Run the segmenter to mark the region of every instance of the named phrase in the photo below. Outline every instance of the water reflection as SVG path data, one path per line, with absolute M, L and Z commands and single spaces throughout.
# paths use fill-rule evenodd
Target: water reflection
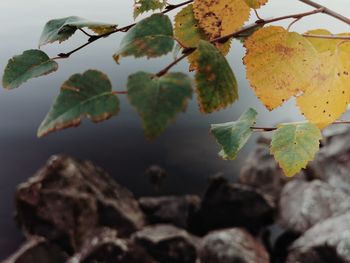
M 55 74 L 28 82 L 22 88 L 10 92 L 0 89 L 0 190 L 1 195 L 0 224 L 0 259 L 17 247 L 20 236 L 12 220 L 14 187 L 33 174 L 46 160 L 50 155 L 63 152 L 79 158 L 92 160 L 103 167 L 119 181 L 129 187 L 138 195 L 154 194 L 153 188 L 148 182 L 143 173 L 148 166 L 155 163 L 162 165 L 170 173 L 160 193 L 199 193 L 206 183 L 207 177 L 220 171 L 233 179 L 238 172 L 239 166 L 246 157 L 253 142 L 246 147 L 235 162 L 226 162 L 217 158 L 218 147 L 208 132 L 210 123 L 234 120 L 248 107 L 254 107 L 260 112 L 259 119 L 260 124 L 268 125 L 287 120 L 297 120 L 301 118 L 292 101 L 271 113 L 265 110 L 248 87 L 241 59 L 245 51 L 239 42 L 234 43 L 228 59 L 234 70 L 239 83 L 240 101 L 227 110 L 205 116 L 200 114 L 194 101 L 189 106 L 188 112 L 180 116 L 159 139 L 152 143 L 148 142 L 144 139 L 139 118 L 123 97 L 119 116 L 97 126 L 85 121 L 81 127 L 61 132 L 40 140 L 35 137 L 37 127 L 49 108 L 62 82 L 73 73 L 82 72 L 90 68 L 102 70 L 108 74 L 112 81 L 114 89 L 124 89 L 127 75 L 141 69 L 156 72 L 171 60 L 171 55 L 151 62 L 145 60 L 123 59 L 118 67 L 110 57 L 118 46 L 121 35 L 114 35 L 107 39 L 99 41 L 67 60 L 59 61 L 60 70 Z M 51 0 L 0 0 L 0 73 L 9 57 L 30 48 L 36 48 L 43 24 L 49 19 L 75 15 L 91 19 L 126 25 L 133 22 L 131 12 L 132 0 L 117 1 L 113 0 L 86 1 L 80 0 L 71 1 L 67 0 L 56 1 Z M 324 27 L 337 32 L 348 29 L 343 24 L 323 15 L 318 15 L 312 18 L 305 18 L 294 26 L 295 30 L 302 32 L 315 27 Z M 279 13 L 300 12 L 310 10 L 310 8 L 293 0 L 271 0 L 271 6 L 261 9 L 261 16 L 270 17 Z M 44 47 L 45 51 L 51 55 L 70 50 L 84 41 L 84 36 L 76 34 L 71 41 L 63 44 Z M 318 1 L 350 17 L 350 3 L 346 0 L 320 0 Z M 176 69 L 182 71 L 186 71 L 186 63 L 181 63 Z

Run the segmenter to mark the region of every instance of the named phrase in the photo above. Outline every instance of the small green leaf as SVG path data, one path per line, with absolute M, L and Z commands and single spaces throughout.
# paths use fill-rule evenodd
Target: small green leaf
M 152 139 L 160 135 L 169 123 L 178 113 L 186 110 L 188 102 L 192 95 L 192 87 L 190 78 L 182 73 L 169 73 L 159 78 L 149 73 L 143 72 L 139 72 L 129 76 L 128 82 L 128 96 L 132 105 L 136 108 L 142 119 L 146 137 Z
M 273 135 L 271 145 L 271 152 L 274 156 L 287 176 L 292 176 L 299 172 L 303 168 L 305 168 L 308 162 L 312 160 L 319 149 L 319 144 L 322 137 L 320 130 L 314 124 L 308 123 L 298 123 L 294 124 L 290 124 L 280 125 Z
M 39 47 L 46 44 L 51 43 L 58 41 L 60 43 L 68 39 L 74 34 L 77 29 L 88 28 L 93 31 L 98 35 L 100 35 L 111 32 L 117 28 L 118 25 L 105 23 L 97 22 L 90 21 L 83 18 L 74 16 L 51 20 L 48 22 L 46 24 L 41 35 L 39 43 Z
M 19 55 L 15 56 L 10 59 L 5 69 L 2 81 L 3 83 L 3 87 L 7 89 L 13 89 L 18 87 L 29 79 L 45 75 L 55 71 L 58 69 L 58 64 L 47 56 L 47 54 L 39 50 L 28 50 Z
M 171 22 L 168 16 L 161 14 L 155 14 L 143 20 L 142 20 L 127 32 L 121 43 L 119 51 L 113 56 L 116 62 L 119 63 L 119 57 L 133 56 L 137 58 L 140 57 L 145 57 L 149 58 L 156 57 L 167 54 L 172 51 L 174 44 L 173 34 L 173 30 Z
M 110 81 L 106 75 L 101 72 L 94 70 L 89 70 L 82 74 L 75 74 L 72 76 L 62 85 L 60 93 L 49 112 L 40 126 L 38 130 L 38 136 L 41 137 L 55 131 L 71 127 L 78 126 L 81 122 L 82 118 L 86 117 L 90 119 L 94 122 L 99 122 L 108 119 L 119 112 L 119 101 L 117 97 L 112 94 L 112 87 Z
M 141 14 L 145 12 L 153 10 L 157 10 L 157 9 L 161 10 L 167 5 L 167 1 L 165 0 L 135 0 L 134 9 L 134 19 Z
M 210 42 L 201 40 L 194 57 L 197 59 L 196 66 L 197 71 L 196 78 L 198 100 L 201 111 L 205 113 L 210 113 L 224 108 L 230 105 L 238 99 L 238 95 L 237 82 L 230 66 L 225 58 L 219 50 L 213 45 Z
M 211 132 L 215 137 L 217 141 L 223 148 L 219 154 L 223 159 L 235 159 L 238 153 L 247 142 L 253 132 L 251 128 L 255 123 L 256 121 L 257 112 L 251 108 L 244 113 L 242 115 L 237 121 L 219 124 L 213 124 L 211 127 Z

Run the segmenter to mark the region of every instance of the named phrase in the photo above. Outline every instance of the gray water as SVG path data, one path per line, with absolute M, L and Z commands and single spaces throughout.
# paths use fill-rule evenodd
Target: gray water
M 273 112 L 268 112 L 255 97 L 246 80 L 244 68 L 241 61 L 244 51 L 242 45 L 236 40 L 227 59 L 234 70 L 239 84 L 240 100 L 227 110 L 208 115 L 203 115 L 199 113 L 195 100 L 191 102 L 186 113 L 180 115 L 161 137 L 151 143 L 144 139 L 139 117 L 123 96 L 121 110 L 118 116 L 98 125 L 85 121 L 79 128 L 62 131 L 41 139 L 36 139 L 36 129 L 47 112 L 53 100 L 58 94 L 60 85 L 74 73 L 81 73 L 88 69 L 97 69 L 107 73 L 113 84 L 114 89 L 124 90 L 128 75 L 139 70 L 157 72 L 171 61 L 171 55 L 156 60 L 134 59 L 122 59 L 121 65 L 116 65 L 110 56 L 117 50 L 122 34 L 115 34 L 106 39 L 100 40 L 68 59 L 59 61 L 59 71 L 51 75 L 30 81 L 17 90 L 7 91 L 0 89 L 0 252 L 0 260 L 16 249 L 22 237 L 12 220 L 13 198 L 16 185 L 33 175 L 38 168 L 43 165 L 50 155 L 57 153 L 66 153 L 78 158 L 91 160 L 106 169 L 113 177 L 139 195 L 195 193 L 201 193 L 209 176 L 221 172 L 229 178 L 236 178 L 241 165 L 254 145 L 254 138 L 243 150 L 236 161 L 224 161 L 217 158 L 218 147 L 209 132 L 209 124 L 235 120 L 248 107 L 255 107 L 259 113 L 259 125 L 272 125 L 281 121 L 294 121 L 302 118 L 292 100 Z M 122 26 L 132 23 L 132 0 L 87 0 L 0 0 L 0 72 L 2 72 L 9 58 L 27 49 L 36 48 L 43 25 L 50 19 L 76 15 L 93 20 L 117 23 Z M 306 18 L 294 25 L 293 30 L 301 32 L 314 28 L 326 28 L 335 32 L 350 31 L 346 25 L 323 15 L 318 15 L 312 18 Z M 260 11 L 261 17 L 267 17 L 311 10 L 296 0 L 271 0 L 269 5 Z M 145 169 L 152 164 L 159 164 L 167 170 L 169 175 L 161 191 L 156 194 L 144 175 Z M 68 51 L 84 42 L 84 36 L 78 32 L 67 42 L 42 47 L 51 56 Z M 318 2 L 326 5 L 350 17 L 350 2 L 346 0 L 319 0 Z M 186 71 L 187 63 L 181 63 L 173 70 Z M 173 0 L 172 3 L 182 2 Z M 280 24 L 287 25 L 287 21 Z

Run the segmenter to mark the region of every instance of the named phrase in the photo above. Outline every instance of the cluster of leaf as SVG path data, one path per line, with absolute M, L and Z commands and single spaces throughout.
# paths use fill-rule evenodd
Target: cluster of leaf
M 174 28 L 169 17 L 163 13 L 154 14 L 130 27 L 113 57 L 118 64 L 121 58 L 129 56 L 153 58 L 168 54 L 173 51 L 176 59 L 179 53 L 188 59 L 190 71 L 195 71 L 194 83 L 186 74 L 177 72 L 157 74 L 140 71 L 129 76 L 127 87 L 127 96 L 141 117 L 147 138 L 154 138 L 161 134 L 178 113 L 185 111 L 194 88 L 201 113 L 210 113 L 228 107 L 238 99 L 237 83 L 233 72 L 225 56 L 229 52 L 232 42 L 232 37 L 225 37 L 241 30 L 244 24 L 249 18 L 252 9 L 258 9 L 269 0 L 195 0 L 186 6 L 176 15 Z M 293 175 L 306 166 L 318 150 L 321 137 L 321 129 L 336 121 L 345 110 L 350 100 L 350 43 L 340 40 L 317 38 L 309 38 L 277 26 L 263 26 L 258 24 L 237 37 L 244 37 L 244 45 L 247 51 L 244 60 L 246 66 L 248 79 L 257 96 L 269 110 L 275 109 L 292 97 L 296 97 L 298 107 L 309 121 L 303 123 L 285 124 L 279 125 L 274 132 L 270 151 L 288 176 Z M 119 100 L 107 76 L 101 72 L 94 70 L 89 70 L 84 73 L 71 76 L 62 86 L 60 93 L 38 130 L 38 136 L 43 136 L 51 132 L 78 125 L 84 116 L 96 122 L 105 120 L 119 113 Z M 23 54 L 13 57 L 8 63 L 3 76 L 3 86 L 7 89 L 16 88 L 31 78 L 48 74 L 57 70 L 58 64 L 41 50 L 27 50 Z M 225 159 L 234 159 L 253 132 L 257 114 L 254 109 L 248 109 L 237 122 L 213 125 L 211 131 L 223 149 L 219 154 Z M 118 31 L 117 25 L 89 21 L 78 17 L 68 17 L 49 21 L 44 28 L 39 45 L 65 41 L 78 30 L 89 29 L 99 36 L 105 36 Z M 168 8 L 166 0 L 135 0 L 134 18 L 146 11 Z M 327 30 L 312 30 L 308 34 L 331 35 Z

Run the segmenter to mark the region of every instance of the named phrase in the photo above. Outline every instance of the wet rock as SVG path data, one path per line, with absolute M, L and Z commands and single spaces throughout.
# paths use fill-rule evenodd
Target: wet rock
M 189 217 L 193 214 L 194 211 L 198 209 L 200 202 L 200 198 L 195 195 L 188 195 L 186 196 L 174 196 L 152 197 L 144 197 L 139 199 L 139 203 L 141 208 L 146 216 L 147 220 L 150 224 L 170 223 L 181 228 L 187 228 L 188 224 Z
M 230 183 L 225 179 L 221 177 L 213 178 L 202 200 L 200 207 L 193 215 L 190 219 L 190 231 L 198 235 L 203 235 L 212 230 L 234 227 L 244 227 L 255 233 L 263 226 L 270 224 L 273 220 L 275 210 L 273 205 L 260 193 L 256 190 L 248 186 L 238 184 Z
M 40 237 L 31 237 L 16 253 L 2 263 L 49 263 L 47 262 L 54 263 L 63 263 L 68 259 L 68 255 L 64 252 L 57 246 L 44 238 Z
M 315 175 L 315 176 L 333 186 L 346 192 L 350 193 L 350 128 L 342 129 L 336 129 L 333 127 L 327 130 L 327 134 L 323 142 L 323 146 L 318 153 L 314 161 L 310 163 L 310 169 Z
M 312 263 L 314 262 L 321 263 L 325 262 L 340 263 L 350 262 L 350 212 L 336 217 L 330 218 L 322 222 L 317 224 L 304 233 L 301 237 L 294 242 L 290 249 L 290 253 L 287 260 L 287 263 L 297 262 L 308 263 Z
M 145 173 L 148 178 L 150 183 L 154 186 L 156 190 L 159 190 L 161 187 L 163 183 L 163 182 L 167 176 L 165 169 L 158 165 L 151 165 L 146 171 Z
M 94 263 L 98 262 L 109 263 L 130 263 L 134 262 L 141 263 L 156 263 L 146 252 L 143 248 L 135 244 L 129 240 L 121 239 L 117 237 L 117 231 L 112 229 L 104 228 L 95 231 L 95 233 L 92 233 L 90 237 L 86 239 L 80 253 L 78 253 L 71 258 L 67 263 Z
M 89 162 L 80 162 L 66 156 L 54 156 L 48 162 L 45 167 L 40 170 L 38 174 L 19 186 L 16 195 L 16 218 L 25 233 L 29 235 L 33 234 L 43 236 L 58 243 L 70 253 L 79 250 L 86 236 L 97 227 L 106 226 L 117 229 L 120 236 L 127 236 L 136 230 L 141 229 L 144 224 L 143 214 L 132 194 L 125 188 L 115 182 L 101 169 Z
M 203 238 L 200 246 L 199 253 L 201 263 L 218 263 L 216 262 L 225 263 L 269 263 L 269 256 L 263 245 L 247 232 L 242 229 L 236 228 L 234 229 L 226 229 L 212 232 Z
M 330 217 L 342 214 L 350 210 L 350 196 L 341 190 L 337 189 L 326 183 L 318 180 L 307 182 L 300 179 L 298 180 L 294 180 L 288 183 L 283 189 L 280 201 L 279 210 L 279 217 L 281 225 L 295 232 L 302 233 L 317 223 L 322 221 Z
M 252 152 L 242 167 L 239 179 L 239 182 L 243 184 L 248 185 L 259 190 L 275 202 L 279 199 L 280 193 L 287 180 L 278 164 L 274 158 L 270 153 L 269 145 L 269 141 L 271 141 L 264 137 L 259 139 L 257 147 L 254 152 Z
M 195 237 L 189 234 L 184 230 L 183 230 L 171 225 L 160 224 L 160 225 L 149 226 L 138 232 L 133 235 L 133 240 L 142 247 L 160 263 L 192 263 L 196 262 L 197 254 L 197 249 L 196 245 L 200 241 Z

